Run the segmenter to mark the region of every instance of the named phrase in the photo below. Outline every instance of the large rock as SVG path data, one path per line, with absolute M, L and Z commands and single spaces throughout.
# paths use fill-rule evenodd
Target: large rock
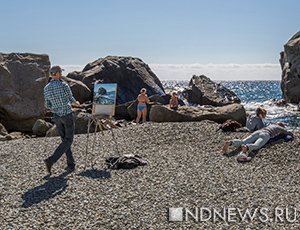
M 290 103 L 300 103 L 300 89 L 299 91 L 300 85 L 300 31 L 294 35 L 284 46 L 284 52 L 281 52 L 280 62 L 282 70 L 282 76 L 281 87 L 283 95 L 283 99 Z
M 169 108 L 169 106 L 161 105 L 156 105 L 151 108 L 150 113 L 150 121 L 159 122 L 183 122 L 194 121 L 211 120 L 216 122 L 221 123 L 229 119 L 237 121 L 245 126 L 246 122 L 246 112 L 242 104 L 231 104 L 226 106 L 218 107 L 211 107 L 207 108 L 186 106 L 182 106 L 175 110 Z
M 183 92 L 184 96 L 190 104 L 206 105 L 221 106 L 230 104 L 235 103 L 239 103 L 241 102 L 235 93 L 218 83 L 213 82 L 212 80 L 204 75 L 198 76 L 194 75 L 191 79 L 189 85 Z
M 1 87 L 0 94 L 0 122 L 5 126 L 7 130 L 29 131 L 30 132 L 36 120 L 44 116 L 45 112 L 43 89 L 48 82 L 50 63 L 48 55 L 42 55 L 26 53 L 14 53 L 8 54 L 0 53 L 0 83 Z
M 140 88 L 146 88 L 148 96 L 156 94 L 164 95 L 164 91 L 163 87 L 160 81 L 147 64 L 145 64 L 140 58 L 126 57 L 109 56 L 105 58 L 101 58 L 93 62 L 86 65 L 84 69 L 80 72 L 76 71 L 68 74 L 67 77 L 73 79 L 81 81 L 92 91 L 89 96 L 89 100 L 92 100 L 93 94 L 94 84 L 95 82 L 110 83 L 118 83 L 117 92 L 117 105 L 123 104 L 127 102 L 135 100 L 140 92 Z
M 90 96 L 92 93 L 92 92 L 83 82 L 66 77 L 62 77 L 63 81 L 66 82 L 69 86 L 72 92 L 74 98 L 81 103 L 83 103 L 90 100 Z

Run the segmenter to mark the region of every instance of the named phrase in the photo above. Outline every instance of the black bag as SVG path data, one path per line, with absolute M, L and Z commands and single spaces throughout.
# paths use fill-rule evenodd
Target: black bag
M 222 124 L 217 131 L 220 129 L 221 129 L 226 132 L 229 131 L 237 131 L 235 130 L 242 127 L 242 125 L 241 124 L 235 121 L 231 120 L 226 120 L 226 121 L 222 123 Z
M 125 156 L 117 157 L 111 157 L 108 159 L 106 159 L 106 163 L 109 169 L 132 169 L 138 166 L 148 165 L 147 164 L 147 162 L 137 155 L 128 156 L 124 155 Z

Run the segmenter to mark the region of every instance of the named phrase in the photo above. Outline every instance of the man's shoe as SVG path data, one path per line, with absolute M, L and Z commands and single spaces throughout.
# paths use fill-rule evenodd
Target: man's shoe
M 47 162 L 46 158 L 44 161 L 46 168 L 47 171 L 50 176 L 51 174 L 51 170 L 52 164 L 51 164 L 48 162 Z
M 75 170 L 75 166 L 71 167 L 72 166 L 67 166 L 65 169 L 66 171 L 71 172 Z

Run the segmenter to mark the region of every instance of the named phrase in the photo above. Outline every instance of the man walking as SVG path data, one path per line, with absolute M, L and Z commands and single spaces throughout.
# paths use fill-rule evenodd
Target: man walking
M 73 113 L 71 105 L 78 106 L 81 104 L 75 100 L 69 87 L 67 84 L 61 81 L 62 73 L 63 70 L 58 66 L 54 66 L 50 69 L 50 73 L 52 78 L 50 82 L 45 86 L 44 91 L 44 96 L 45 100 L 46 108 L 51 110 L 54 115 L 54 120 L 58 132 L 61 137 L 62 142 L 57 148 L 51 156 L 44 160 L 46 167 L 47 171 L 51 176 L 51 168 L 54 163 L 65 153 L 67 158 L 67 167 L 64 169 L 68 171 L 73 171 L 75 168 L 75 163 L 71 149 L 72 141 L 73 143 L 74 131 L 75 127 Z

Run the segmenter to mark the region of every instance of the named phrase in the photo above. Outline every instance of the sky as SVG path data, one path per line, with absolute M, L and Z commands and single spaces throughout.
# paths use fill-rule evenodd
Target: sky
M 281 69 L 279 64 L 280 52 L 284 50 L 284 44 L 296 33 L 300 30 L 300 0 L 204 0 L 108 0 L 71 0 L 48 1 L 32 0 L 0 0 L 2 22 L 0 26 L 1 31 L 0 42 L 0 52 L 5 53 L 17 52 L 21 53 L 26 52 L 42 54 L 49 54 L 51 65 L 60 65 L 65 68 L 64 75 L 74 70 L 81 71 L 86 64 L 107 56 L 130 56 L 140 58 L 147 63 L 160 80 L 172 79 L 177 80 L 188 80 L 194 75 L 204 74 L 214 80 L 281 80 Z

